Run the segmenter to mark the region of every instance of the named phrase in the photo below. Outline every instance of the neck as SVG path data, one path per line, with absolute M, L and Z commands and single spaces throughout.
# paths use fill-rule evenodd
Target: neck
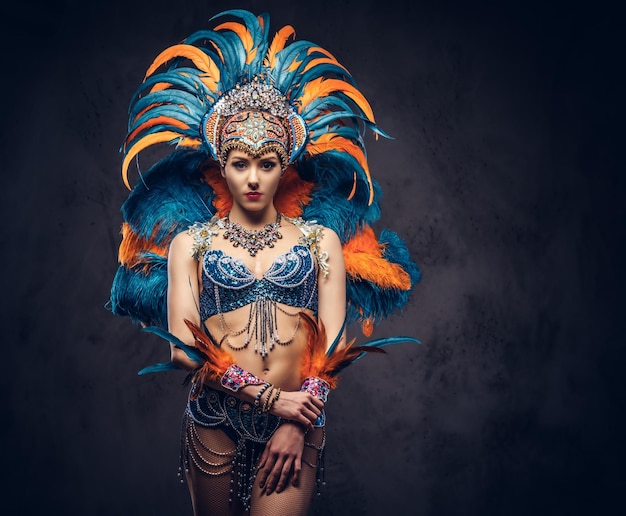
M 234 204 L 228 216 L 231 222 L 240 224 L 243 227 L 250 229 L 256 229 L 261 228 L 276 221 L 278 213 L 273 205 L 268 206 L 266 209 L 252 212 L 243 209 Z

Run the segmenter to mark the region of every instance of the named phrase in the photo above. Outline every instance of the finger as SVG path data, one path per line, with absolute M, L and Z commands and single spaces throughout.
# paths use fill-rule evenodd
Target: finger
M 313 399 L 317 401 L 320 403 L 316 403 L 312 401 L 309 403 L 305 403 L 304 406 L 307 409 L 316 412 L 323 410 L 324 406 L 323 402 L 315 398 Z
M 305 417 L 309 420 L 307 421 L 314 424 L 321 413 L 322 412 L 317 413 L 316 411 L 311 411 L 307 413 L 306 412 Z
M 314 396 L 311 396 L 311 402 L 317 409 L 322 410 L 324 407 L 324 402 L 320 399 Z
M 284 463 L 285 462 L 281 460 L 277 460 L 268 477 L 265 488 L 266 494 L 269 495 L 273 492 L 279 479 Z
M 269 454 L 267 444 L 257 464 L 257 471 L 263 468 L 267 460 Z
M 310 419 L 306 417 L 302 414 L 298 414 L 296 419 L 292 420 L 299 423 L 304 427 L 305 431 L 306 432 L 307 432 L 313 429 L 313 422 L 315 422 L 316 418 Z
M 302 463 L 301 462 L 301 457 L 297 456 L 294 461 L 293 466 L 293 468 L 292 485 L 297 487 L 298 486 L 301 468 Z
M 276 488 L 276 492 L 279 493 L 283 490 L 287 483 L 292 472 L 293 462 L 292 460 L 286 460 L 283 466 Z
M 259 486 L 262 490 L 269 482 L 268 478 L 274 467 L 276 462 L 276 459 L 274 455 L 269 452 L 262 469 L 259 470 L 257 477 L 259 481 Z

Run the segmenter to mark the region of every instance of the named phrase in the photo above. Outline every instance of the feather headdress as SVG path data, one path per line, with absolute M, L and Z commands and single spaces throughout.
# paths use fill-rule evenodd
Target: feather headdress
M 177 149 L 149 169 L 134 186 L 122 209 L 124 219 L 119 256 L 120 265 L 113 283 L 110 306 L 114 314 L 127 316 L 143 325 L 166 327 L 167 251 L 172 238 L 193 223 L 208 221 L 213 215 L 225 216 L 232 200 L 219 171 L 215 149 L 207 128 L 216 109 L 240 89 L 257 81 L 276 92 L 289 111 L 289 127 L 293 132 L 287 174 L 275 199 L 276 207 L 286 215 L 312 220 L 335 231 L 342 241 L 347 272 L 348 323 L 359 322 L 367 336 L 375 324 L 406 304 L 411 291 L 421 275 L 411 258 L 403 241 L 393 231 L 383 230 L 378 238 L 371 227 L 380 217 L 378 201 L 382 191 L 369 172 L 364 141 L 366 129 L 384 137 L 388 136 L 376 125 L 372 108 L 349 73 L 330 52 L 309 41 L 295 39 L 295 29 L 285 25 L 270 40 L 269 15 L 256 16 L 245 10 L 228 10 L 213 18 L 222 21 L 211 30 L 200 30 L 157 56 L 130 103 L 128 134 L 122 146 L 122 177 L 130 189 L 129 167 L 141 151 L 158 144 L 173 144 Z

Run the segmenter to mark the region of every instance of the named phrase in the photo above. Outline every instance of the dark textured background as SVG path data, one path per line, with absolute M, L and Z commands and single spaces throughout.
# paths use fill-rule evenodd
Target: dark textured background
M 72 1 L 28 3 L 3 10 L 2 143 L 3 357 L 1 434 L 3 470 L 2 501 L 12 515 L 182 515 L 191 513 L 186 488 L 177 485 L 178 435 L 185 394 L 177 374 L 137 378 L 136 370 L 167 357 L 165 345 L 103 309 L 116 267 L 121 205 L 126 195 L 119 170 L 128 101 L 156 53 L 208 24 L 210 15 L 235 6 L 270 11 L 274 30 L 290 22 L 299 36 L 328 48 L 351 70 L 374 109 L 379 125 L 396 139 L 369 143 L 371 169 L 383 188 L 381 228 L 391 227 L 405 238 L 424 275 L 404 313 L 382 325 L 375 335 L 411 334 L 424 344 L 392 348 L 388 356 L 366 358 L 346 373 L 329 403 L 327 484 L 311 512 L 322 515 L 376 515 L 380 514 L 461 515 L 594 514 L 623 510 L 624 408 L 622 327 L 624 184 L 623 166 L 615 151 L 621 142 L 618 94 L 623 95 L 621 41 L 617 12 L 608 3 L 494 3 L 376 2 L 215 2 L 113 1 L 94 4 Z

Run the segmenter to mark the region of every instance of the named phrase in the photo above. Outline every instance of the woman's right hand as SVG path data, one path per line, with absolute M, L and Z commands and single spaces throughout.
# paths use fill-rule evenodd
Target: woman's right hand
M 297 422 L 303 425 L 308 429 L 313 429 L 313 424 L 321 413 L 324 407 L 324 402 L 308 393 L 304 392 L 296 391 L 291 392 L 282 390 L 279 396 L 272 408 L 271 413 L 284 419 Z

